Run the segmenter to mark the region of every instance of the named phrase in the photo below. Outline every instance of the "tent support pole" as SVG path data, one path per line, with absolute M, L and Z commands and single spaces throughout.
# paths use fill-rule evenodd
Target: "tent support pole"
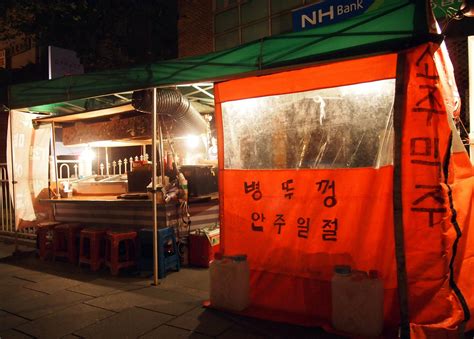
M 471 163 L 474 165 L 474 36 L 468 36 L 468 71 L 469 77 L 468 75 L 469 93 L 469 105 L 468 109 L 469 113 L 469 120 L 470 124 L 469 133 L 469 150 Z
M 55 129 L 55 122 L 53 122 L 51 123 L 52 133 L 52 146 L 54 170 L 56 187 L 56 197 L 60 197 L 59 183 L 58 178 L 57 158 L 56 150 L 56 146 Z
M 158 157 L 157 156 L 157 143 L 156 139 L 157 133 L 157 112 L 156 108 L 157 98 L 157 93 L 156 88 L 153 88 L 152 115 L 152 182 L 152 193 L 153 225 L 153 264 L 154 262 L 153 271 L 153 285 L 157 286 L 159 284 L 158 275 L 158 240 L 157 209 L 157 190 L 156 192 L 157 185 L 156 178 Z
M 406 97 L 405 88 L 405 73 L 406 55 L 403 53 L 399 53 L 397 59 L 397 71 L 395 95 L 394 110 L 394 163 L 393 186 L 394 233 L 396 262 L 397 266 L 397 284 L 400 308 L 400 338 L 410 338 L 410 325 L 408 303 L 408 287 L 405 250 L 404 237 L 402 197 L 402 135 L 403 121 L 404 105 Z
M 16 184 L 14 171 L 15 167 L 14 168 L 13 136 L 12 111 L 8 108 L 9 123 L 10 133 L 10 147 L 11 165 L 10 163 L 11 169 L 11 178 L 10 178 L 12 185 L 11 184 L 12 190 L 11 194 L 12 200 L 12 204 L 13 208 L 12 211 L 14 234 L 14 247 L 15 245 L 14 253 L 18 253 L 18 231 L 16 223 L 16 206 L 15 184 Z

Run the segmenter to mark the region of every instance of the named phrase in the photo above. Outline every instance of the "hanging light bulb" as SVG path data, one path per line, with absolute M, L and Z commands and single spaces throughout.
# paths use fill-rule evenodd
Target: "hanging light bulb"
M 474 0 L 463 0 L 461 5 L 458 10 L 454 10 L 456 9 L 450 7 L 447 13 L 446 21 L 444 26 L 442 30 L 443 35 L 447 30 L 448 27 L 453 20 L 457 20 L 457 21 L 461 20 L 465 17 L 474 17 Z
M 474 17 L 474 0 L 464 0 L 460 8 L 460 12 L 461 12 L 463 16 L 468 17 Z

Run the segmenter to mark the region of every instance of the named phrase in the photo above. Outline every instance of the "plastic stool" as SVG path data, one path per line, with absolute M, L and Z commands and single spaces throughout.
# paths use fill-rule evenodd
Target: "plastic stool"
M 79 259 L 79 267 L 82 263 L 89 264 L 92 271 L 98 271 L 100 267 L 104 260 L 105 237 L 107 230 L 103 229 L 90 228 L 86 228 L 80 231 Z
M 78 246 L 77 239 L 82 228 L 82 226 L 78 224 L 62 224 L 55 227 L 53 231 L 53 259 L 56 259 L 58 257 L 63 257 L 67 258 L 69 262 L 73 263 L 77 263 L 78 253 L 77 248 Z
M 120 269 L 136 266 L 136 246 L 137 232 L 133 231 L 106 231 L 105 265 L 110 268 L 112 275 L 118 275 Z M 124 246 L 124 253 L 121 257 L 120 249 L 120 245 L 122 242 Z
M 53 228 L 60 224 L 60 222 L 50 221 L 46 222 L 38 223 L 36 233 L 37 237 L 36 242 L 38 253 L 39 259 L 45 260 L 52 255 L 53 251 Z
M 177 246 L 175 233 L 172 227 L 158 229 L 158 278 L 164 278 L 168 270 L 173 270 L 180 271 L 180 260 L 178 248 Z

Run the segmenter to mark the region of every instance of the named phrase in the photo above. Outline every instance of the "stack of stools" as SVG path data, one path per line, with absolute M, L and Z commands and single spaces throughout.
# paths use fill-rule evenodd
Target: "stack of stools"
M 165 277 L 167 271 L 172 270 L 180 271 L 180 259 L 174 229 L 175 228 L 170 227 L 166 228 L 158 229 L 158 276 L 160 279 Z M 141 229 L 139 232 L 140 252 L 139 269 L 143 271 L 153 271 L 153 229 Z
M 83 264 L 89 264 L 92 271 L 98 271 L 104 261 L 105 253 L 105 237 L 107 230 L 103 229 L 93 228 L 86 228 L 81 230 L 80 235 L 79 265 Z
M 118 275 L 120 269 L 136 266 L 137 262 L 137 248 L 136 244 L 137 236 L 137 231 L 130 231 L 110 230 L 106 232 L 105 264 L 110 268 L 112 275 Z
M 51 256 L 53 251 L 53 232 L 54 228 L 60 224 L 60 222 L 50 221 L 48 222 L 42 222 L 37 225 L 36 236 L 37 234 L 37 243 L 38 255 L 40 259 L 44 260 Z
M 67 258 L 70 263 L 77 263 L 78 255 L 78 244 L 79 236 L 80 232 L 83 227 L 78 224 L 61 224 L 53 228 L 53 258 L 55 259 L 59 257 Z

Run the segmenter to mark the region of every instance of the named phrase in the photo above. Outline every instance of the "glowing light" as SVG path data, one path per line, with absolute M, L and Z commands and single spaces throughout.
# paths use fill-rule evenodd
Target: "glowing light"
M 82 152 L 80 156 L 80 160 L 85 161 L 92 161 L 96 156 L 94 152 L 89 148 L 87 148 Z
M 199 145 L 201 141 L 200 142 L 200 137 L 195 135 L 190 135 L 186 137 L 186 146 L 191 149 L 196 149 Z

